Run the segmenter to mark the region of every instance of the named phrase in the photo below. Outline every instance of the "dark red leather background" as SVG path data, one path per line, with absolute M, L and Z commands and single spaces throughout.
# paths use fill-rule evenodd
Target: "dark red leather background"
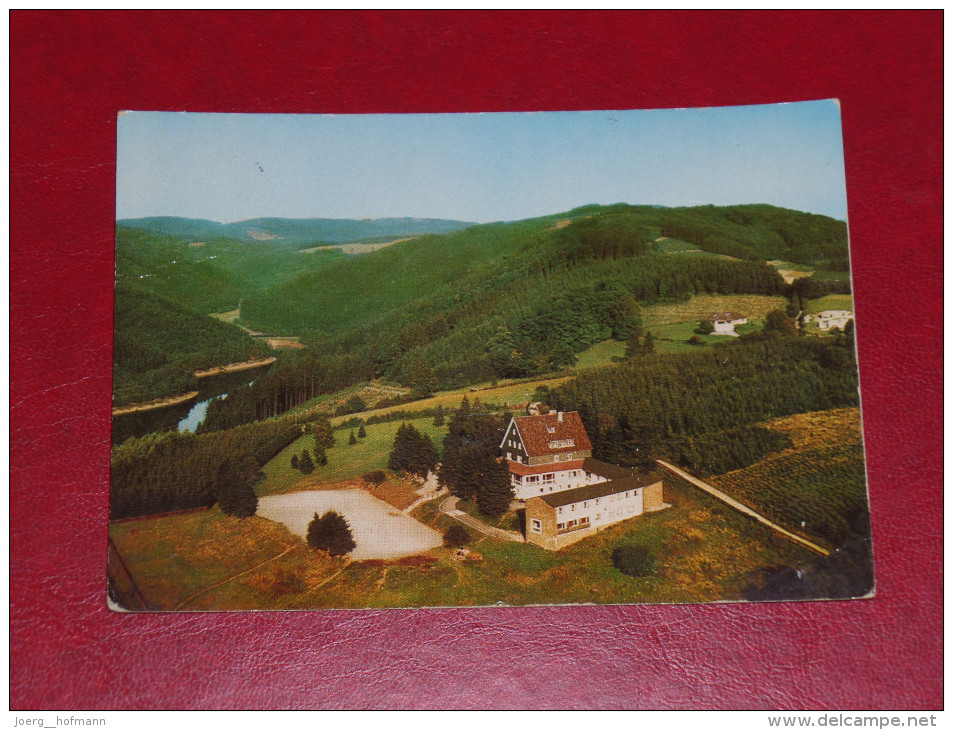
M 11 13 L 11 705 L 12 709 L 271 708 L 762 708 L 934 709 L 941 706 L 942 448 L 941 12 L 448 13 Z M 180 615 L 116 615 L 105 606 L 112 302 L 115 120 L 118 109 L 268 112 L 431 112 L 631 108 L 765 103 L 832 97 L 842 100 L 865 425 L 879 590 L 875 600 L 830 603 Z

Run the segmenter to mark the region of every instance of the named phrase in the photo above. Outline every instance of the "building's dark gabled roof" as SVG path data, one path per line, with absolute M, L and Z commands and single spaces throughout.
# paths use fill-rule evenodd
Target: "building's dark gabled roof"
M 527 455 L 532 457 L 579 451 L 591 451 L 592 445 L 578 412 L 553 412 L 543 415 L 515 417 L 514 420 Z M 571 439 L 572 445 L 551 447 L 549 443 L 566 441 Z
M 633 470 L 626 469 L 627 472 L 633 472 L 620 478 L 600 483 L 542 495 L 533 498 L 541 499 L 551 507 L 555 508 L 645 487 L 663 480 L 662 475 L 656 472 L 646 474 Z
M 707 319 L 711 321 L 736 321 L 747 318 L 747 316 L 741 313 L 732 311 L 720 312 L 711 314 Z
M 639 470 L 633 468 L 620 466 L 601 461 L 593 458 L 586 458 L 583 463 L 583 467 L 586 471 L 597 475 L 609 480 L 623 479 L 640 474 Z

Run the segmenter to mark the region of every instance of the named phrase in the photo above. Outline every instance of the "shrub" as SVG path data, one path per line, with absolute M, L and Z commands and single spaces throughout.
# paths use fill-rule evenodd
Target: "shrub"
M 655 573 L 655 557 L 645 545 L 635 544 L 627 544 L 618 547 L 613 551 L 612 556 L 613 565 L 621 572 L 627 575 L 635 577 L 643 577 Z
M 336 415 L 348 415 L 366 410 L 367 408 L 366 402 L 358 395 L 353 395 L 346 402 L 338 407 L 335 412 Z
M 377 470 L 365 473 L 361 477 L 363 481 L 371 484 L 378 485 L 382 484 L 387 478 L 387 474 L 382 470 Z
M 459 548 L 473 540 L 469 532 L 460 524 L 454 522 L 445 532 L 443 538 L 444 544 L 450 547 Z

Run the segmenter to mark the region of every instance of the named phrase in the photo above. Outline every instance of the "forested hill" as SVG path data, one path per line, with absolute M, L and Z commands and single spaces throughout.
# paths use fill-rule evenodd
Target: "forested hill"
M 767 258 L 821 257 L 827 266 L 838 256 L 846 262 L 847 246 L 845 225 L 834 220 L 768 206 L 711 207 L 671 209 L 648 206 L 586 206 L 561 214 L 518 222 L 483 225 L 441 236 L 426 236 L 359 257 L 342 258 L 243 301 L 241 317 L 248 326 L 300 335 L 326 353 L 347 351 L 372 364 L 374 372 L 414 387 L 452 387 L 494 378 L 533 375 L 573 364 L 574 354 L 608 337 L 624 339 L 646 303 L 683 300 L 697 293 L 783 294 L 785 285 L 775 270 L 764 263 Z M 732 244 L 743 257 L 724 253 Z
M 643 305 L 686 300 L 696 294 L 784 294 L 789 288 L 768 261 L 776 259 L 832 270 L 847 266 L 847 239 L 843 222 L 765 205 L 681 208 L 621 205 L 584 207 L 536 219 L 471 226 L 447 233 L 422 233 L 428 228 L 466 226 L 456 221 L 385 219 L 377 221 L 243 221 L 236 230 L 214 222 L 174 218 L 126 220 L 117 225 L 117 343 L 117 371 L 123 374 L 125 397 L 134 400 L 148 387 L 149 397 L 157 397 L 168 379 L 155 377 L 157 367 L 184 372 L 197 361 L 252 356 L 260 349 L 236 328 L 229 333 L 204 320 L 195 337 L 186 336 L 190 326 L 211 313 L 240 309 L 241 324 L 267 333 L 297 335 L 309 349 L 274 373 L 295 399 L 372 377 L 383 377 L 424 392 L 507 378 L 534 376 L 574 365 L 576 354 L 606 339 L 625 340 L 641 323 Z M 312 237 L 400 241 L 384 247 L 308 247 Z M 255 415 L 257 393 L 248 393 L 240 412 Z M 259 387 L 274 404 L 273 383 L 263 380 Z M 299 392 L 298 382 L 319 383 Z
M 459 230 L 473 224 L 462 221 L 418 218 L 341 219 L 310 218 L 306 219 L 271 218 L 258 218 L 229 223 L 169 216 L 117 220 L 121 226 L 141 229 L 153 234 L 178 236 L 200 240 L 209 237 L 227 237 L 244 241 L 267 241 L 273 244 L 294 247 L 301 245 L 319 243 L 339 243 L 444 233 Z

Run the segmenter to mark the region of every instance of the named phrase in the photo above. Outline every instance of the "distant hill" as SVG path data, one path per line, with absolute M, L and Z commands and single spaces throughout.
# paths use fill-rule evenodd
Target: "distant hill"
M 481 225 L 440 236 L 426 236 L 357 257 L 340 257 L 316 269 L 243 298 L 240 318 L 252 328 L 298 335 L 320 353 L 341 352 L 364 363 L 376 374 L 410 386 L 450 388 L 505 377 L 526 377 L 572 365 L 578 352 L 609 337 L 624 340 L 645 304 L 685 300 L 696 293 L 782 294 L 785 284 L 775 270 L 765 263 L 765 256 L 791 253 L 814 234 L 807 214 L 765 207 L 738 209 L 717 208 L 663 209 L 652 206 L 590 206 L 531 220 Z M 683 237 L 703 249 L 735 246 L 746 254 L 741 258 L 714 250 L 703 255 L 672 255 L 659 246 L 667 228 L 677 228 Z M 820 232 L 822 243 L 835 245 L 836 225 Z M 793 247 L 777 231 L 780 222 L 793 232 Z M 838 243 L 846 257 L 846 235 Z
M 643 305 L 685 300 L 696 294 L 784 294 L 787 286 L 767 260 L 777 259 L 836 270 L 847 265 L 846 225 L 833 219 L 764 205 L 680 208 L 621 205 L 589 205 L 548 216 L 514 222 L 471 225 L 453 221 L 383 219 L 374 221 L 257 219 L 227 225 L 176 218 L 142 219 L 117 223 L 117 281 L 202 316 L 239 307 L 241 322 L 254 330 L 297 336 L 321 362 L 315 373 L 341 372 L 352 378 L 384 377 L 421 390 L 444 389 L 504 378 L 533 376 L 574 364 L 576 354 L 606 339 L 625 340 L 631 328 L 640 325 Z M 136 337 L 148 336 L 174 362 L 198 354 L 183 335 L 168 343 L 161 339 L 173 313 L 152 298 L 163 316 L 135 321 Z M 352 256 L 338 244 L 304 254 L 317 237 L 338 242 L 413 239 Z M 436 234 L 424 230 L 442 226 L 458 229 Z M 117 338 L 126 324 L 117 317 Z
M 126 227 L 143 229 L 151 233 L 198 239 L 213 237 L 228 237 L 240 240 L 270 242 L 283 246 L 298 247 L 304 244 L 323 243 L 331 244 L 445 233 L 469 227 L 472 223 L 453 220 L 412 218 L 342 219 L 313 218 L 309 219 L 260 218 L 228 223 L 220 223 L 209 220 L 161 216 L 118 220 L 118 224 Z

